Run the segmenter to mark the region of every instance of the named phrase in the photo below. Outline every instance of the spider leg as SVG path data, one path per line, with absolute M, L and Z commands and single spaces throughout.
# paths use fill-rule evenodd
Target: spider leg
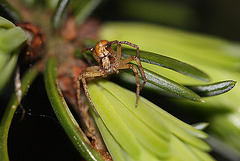
M 134 60 L 135 60 L 139 68 L 140 72 L 142 76 L 143 82 L 140 88 L 141 91 L 143 87 L 147 81 L 145 74 L 143 70 L 143 68 L 141 64 L 141 61 L 136 56 L 132 56 L 130 57 L 129 57 L 125 59 L 120 61 L 119 65 L 120 67 L 123 66 L 128 63 Z
M 100 63 L 100 60 L 98 56 L 97 56 L 95 51 L 94 48 L 84 48 L 82 51 L 83 54 L 85 58 L 90 65 L 94 65 L 86 54 L 85 51 L 90 50 L 95 60 L 99 63 Z
M 126 41 L 120 41 L 119 44 L 125 44 L 132 47 L 136 48 L 137 52 L 137 56 L 139 60 L 140 58 L 139 46 L 130 42 Z
M 115 41 L 110 41 L 106 44 L 107 48 L 109 51 L 110 53 L 111 51 L 111 55 L 116 56 L 118 62 L 121 58 L 121 45 L 118 40 L 113 40 Z M 117 52 L 116 52 L 111 48 L 111 44 L 117 44 Z
M 99 63 L 100 63 L 100 59 L 96 53 L 94 49 L 92 50 L 91 51 L 93 56 L 95 60 Z
M 120 60 L 122 56 L 121 49 L 121 44 L 119 42 L 117 45 L 117 61 L 121 61 Z
M 137 109 L 139 97 L 141 88 L 140 89 L 141 86 L 140 85 L 138 71 L 136 67 L 134 65 L 130 64 L 124 64 L 117 69 L 128 69 L 128 68 L 132 69 L 135 74 L 137 88 L 136 89 L 136 102 L 135 106 Z
M 86 70 L 88 72 L 95 71 L 99 71 L 99 66 L 89 66 L 91 67 L 87 67 Z
M 89 50 L 92 51 L 94 49 L 92 48 L 84 48 L 82 51 L 83 55 L 87 61 L 90 65 L 94 65 L 93 64 L 89 58 L 86 54 L 85 51 Z
M 84 72 L 80 75 L 78 76 L 76 84 L 77 86 L 77 97 L 79 109 L 81 107 L 81 103 L 80 99 L 81 101 L 80 95 L 81 97 L 81 88 L 80 90 L 81 83 L 81 81 L 85 92 L 85 94 L 89 101 L 96 114 L 99 116 L 99 115 L 90 97 L 87 85 L 86 78 L 95 77 L 102 76 L 102 73 L 99 71 L 86 71 Z M 90 68 L 92 68 L 91 66 Z
M 80 110 L 82 106 L 83 108 L 82 104 L 83 105 L 81 101 L 81 89 L 80 88 L 81 84 L 81 80 L 79 76 L 76 81 L 77 93 L 77 103 Z
M 140 54 L 138 45 L 132 43 L 127 41 L 120 41 L 120 42 L 117 40 L 112 41 L 108 42 L 107 47 L 109 45 L 110 46 L 112 44 L 117 44 L 117 53 L 116 58 L 117 56 L 117 61 L 121 61 L 120 60 L 122 56 L 121 49 L 121 44 L 123 44 L 136 48 L 137 52 L 137 56 L 140 60 Z M 109 49 L 111 49 L 110 47 Z

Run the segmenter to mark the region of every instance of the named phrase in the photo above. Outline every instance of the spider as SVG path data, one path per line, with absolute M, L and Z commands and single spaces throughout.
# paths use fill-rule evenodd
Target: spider
M 127 41 L 119 41 L 117 40 L 113 41 L 101 40 L 96 44 L 95 48 L 86 48 L 83 50 L 83 54 L 88 61 L 90 63 L 91 63 L 87 56 L 86 57 L 85 51 L 90 50 L 95 60 L 98 62 L 99 66 L 93 66 L 87 67 L 85 71 L 80 74 L 77 79 L 77 94 L 78 104 L 80 107 L 80 88 L 81 82 L 82 82 L 85 93 L 94 110 L 98 116 L 100 116 L 99 115 L 90 97 L 86 81 L 86 78 L 102 77 L 104 78 L 111 74 L 115 73 L 119 73 L 119 69 L 132 69 L 135 74 L 137 87 L 136 90 L 136 101 L 135 108 L 136 106 L 137 108 L 140 91 L 143 87 L 145 84 L 147 80 L 142 67 L 140 59 L 139 47 L 136 45 Z M 121 51 L 121 44 L 125 44 L 130 46 L 136 48 L 137 52 L 137 58 L 136 56 L 132 56 L 125 59 L 121 60 L 122 56 Z M 137 68 L 133 65 L 131 64 L 127 64 L 132 61 L 135 60 L 138 66 L 143 79 L 143 81 L 142 85 L 140 85 L 138 72 Z M 116 53 L 111 46 L 113 44 L 117 44 L 117 48 Z

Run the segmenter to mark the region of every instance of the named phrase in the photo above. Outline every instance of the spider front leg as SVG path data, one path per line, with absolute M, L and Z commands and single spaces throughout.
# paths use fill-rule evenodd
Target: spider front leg
M 99 115 L 90 97 L 87 85 L 86 78 L 95 77 L 102 76 L 102 73 L 99 71 L 90 71 L 88 72 L 84 72 L 80 75 L 78 76 L 76 84 L 77 86 L 77 100 L 79 108 L 81 108 L 81 100 L 80 102 L 81 98 L 81 82 L 82 82 L 86 97 L 87 97 L 92 107 L 97 115 L 99 116 Z M 98 68 L 98 66 L 89 67 L 92 69 L 95 68 Z M 88 67 L 86 70 L 88 69 L 89 71 Z
M 107 42 L 109 43 L 106 45 L 117 44 L 117 60 L 119 61 L 120 60 L 122 55 L 121 52 L 121 44 L 123 44 L 136 48 L 137 52 L 137 56 L 139 60 L 140 59 L 140 55 L 139 46 L 130 42 L 126 41 L 121 41 L 119 42 L 118 40 L 114 40 L 114 41 Z
M 87 61 L 90 65 L 94 65 L 86 54 L 85 51 L 89 50 L 89 52 L 90 50 L 95 60 L 99 63 L 100 63 L 100 60 L 98 56 L 97 56 L 95 51 L 94 48 L 84 48 L 82 51 L 83 55 Z
M 125 44 L 132 47 L 136 48 L 137 52 L 137 56 L 139 60 L 140 58 L 139 46 L 130 42 L 126 41 L 121 41 L 118 43 L 123 44 Z

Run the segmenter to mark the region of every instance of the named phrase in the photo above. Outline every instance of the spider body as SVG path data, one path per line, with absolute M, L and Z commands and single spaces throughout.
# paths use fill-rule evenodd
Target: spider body
M 110 49 L 107 45 L 108 41 L 106 40 L 102 40 L 100 41 L 96 44 L 95 49 L 96 54 L 100 59 L 100 63 L 102 70 L 106 72 L 106 74 L 110 74 L 112 71 L 116 70 L 115 65 L 116 65 L 115 56 L 114 58 L 112 54 L 111 54 L 109 49 Z
M 83 50 L 83 54 L 90 64 L 92 64 L 84 52 L 84 51 L 89 50 L 90 50 L 95 60 L 98 62 L 99 66 L 91 66 L 86 68 L 86 70 L 79 75 L 77 81 L 77 97 L 79 106 L 81 106 L 80 97 L 80 88 L 81 82 L 82 82 L 85 93 L 88 99 L 96 113 L 98 114 L 92 101 L 89 95 L 88 89 L 87 87 L 86 78 L 102 77 L 106 77 L 111 74 L 115 73 L 119 73 L 119 69 L 128 69 L 128 68 L 132 69 L 135 74 L 137 87 L 136 92 L 136 103 L 135 108 L 136 106 L 137 108 L 140 91 L 147 81 L 141 64 L 139 51 L 139 47 L 136 45 L 127 41 L 119 41 L 117 40 L 113 41 L 101 40 L 96 44 L 95 48 L 87 48 Z M 124 44 L 128 45 L 137 49 L 137 58 L 136 56 L 132 56 L 125 59 L 121 60 L 122 56 L 121 51 L 121 45 Z M 143 79 L 143 81 L 142 85 L 140 85 L 138 72 L 137 68 L 133 65 L 128 63 L 134 60 L 135 60 L 138 66 L 138 67 Z M 116 52 L 112 49 L 111 45 L 113 44 L 117 44 L 117 50 Z

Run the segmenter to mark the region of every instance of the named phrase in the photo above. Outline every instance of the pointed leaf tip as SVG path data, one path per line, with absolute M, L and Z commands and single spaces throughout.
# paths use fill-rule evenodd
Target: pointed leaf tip
M 189 86 L 185 86 L 190 89 L 202 97 L 206 97 L 218 95 L 225 93 L 229 91 L 235 86 L 237 82 L 232 80 L 226 80 L 228 81 L 223 81 L 209 84 L 203 85 Z

